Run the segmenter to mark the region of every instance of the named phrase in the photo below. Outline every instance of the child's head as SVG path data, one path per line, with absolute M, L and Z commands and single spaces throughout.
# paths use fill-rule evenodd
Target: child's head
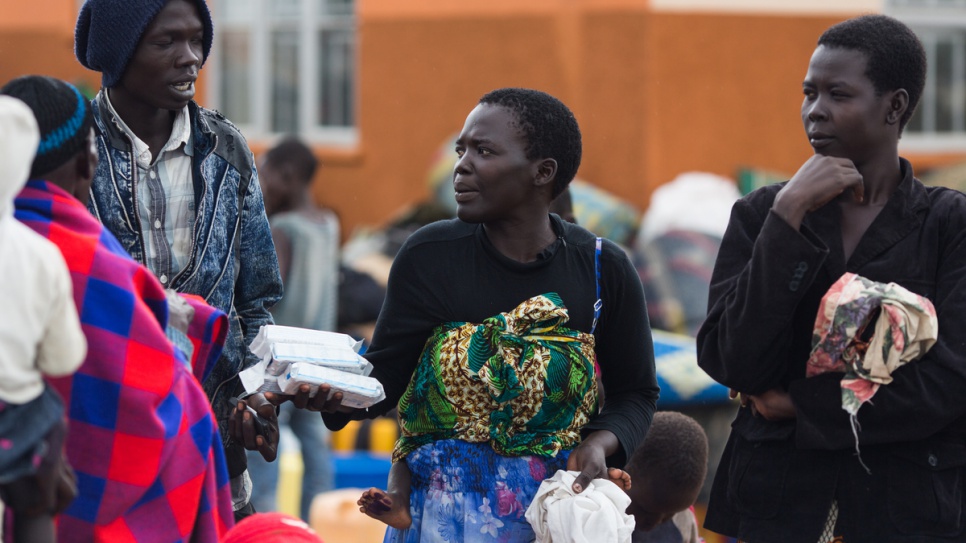
M 550 213 L 555 213 L 560 216 L 562 220 L 575 224 L 577 223 L 573 207 L 573 201 L 569 187 L 567 187 L 551 202 L 550 209 Z
M 703 484 L 707 472 L 708 444 L 705 432 L 695 420 L 678 412 L 661 411 L 654 414 L 653 420 L 645 441 L 634 451 L 625 468 L 632 478 L 632 488 L 627 492 L 632 501 L 626 512 L 635 516 L 636 530 L 649 531 L 694 503 Z

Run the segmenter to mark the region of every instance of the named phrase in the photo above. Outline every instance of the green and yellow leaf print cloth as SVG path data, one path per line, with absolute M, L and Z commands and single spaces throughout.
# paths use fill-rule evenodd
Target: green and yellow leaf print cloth
M 393 453 L 393 461 L 400 460 L 417 448 L 437 440 L 454 439 L 478 443 L 488 442 L 497 453 L 507 456 L 541 455 L 552 456 L 576 446 L 580 440 L 579 431 L 597 410 L 598 393 L 595 375 L 594 336 L 564 327 L 570 317 L 557 293 L 547 293 L 527 300 L 511 311 L 487 319 L 480 324 L 458 322 L 439 325 L 426 343 L 416 370 L 398 405 L 401 434 Z

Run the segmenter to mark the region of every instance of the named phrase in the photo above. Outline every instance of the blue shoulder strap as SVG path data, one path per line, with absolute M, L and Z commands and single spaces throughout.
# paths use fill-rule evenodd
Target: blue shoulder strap
M 596 292 L 597 298 L 594 307 L 594 314 L 590 334 L 594 333 L 599 319 L 602 307 L 602 300 L 600 294 L 600 280 L 601 278 L 599 262 L 602 248 L 602 238 L 597 236 L 596 241 L 594 260 Z

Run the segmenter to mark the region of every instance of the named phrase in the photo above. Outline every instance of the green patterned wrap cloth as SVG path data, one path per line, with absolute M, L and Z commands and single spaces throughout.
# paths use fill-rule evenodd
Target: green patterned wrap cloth
M 595 371 L 594 336 L 564 327 L 570 317 L 557 293 L 547 293 L 527 300 L 511 311 L 487 319 L 481 324 L 455 322 L 438 326 L 426 343 L 416 370 L 398 405 L 401 434 L 393 453 L 393 460 L 398 461 L 417 448 L 437 440 L 455 439 L 476 443 L 488 442 L 498 454 L 509 456 L 537 455 L 552 456 L 576 446 L 580 440 L 579 431 L 597 411 L 598 393 Z

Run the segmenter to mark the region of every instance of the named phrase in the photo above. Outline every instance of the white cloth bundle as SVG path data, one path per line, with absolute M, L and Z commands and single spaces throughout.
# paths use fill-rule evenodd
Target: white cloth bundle
M 625 513 L 631 499 L 617 485 L 606 479 L 594 479 L 581 494 L 575 494 L 571 488 L 579 472 L 558 470 L 553 477 L 542 482 L 524 516 L 534 529 L 537 543 L 582 543 L 601 542 L 630 543 L 635 525 L 634 517 Z

